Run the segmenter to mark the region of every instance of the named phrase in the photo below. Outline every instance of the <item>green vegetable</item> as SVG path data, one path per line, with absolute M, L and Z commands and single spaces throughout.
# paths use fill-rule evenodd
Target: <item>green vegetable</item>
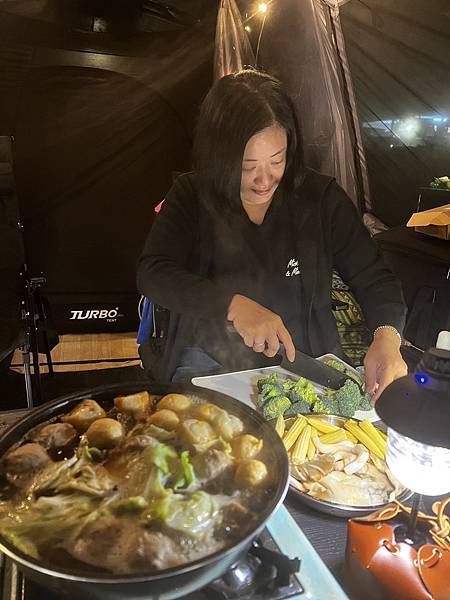
M 50 545 L 55 546 L 63 542 L 67 537 L 81 528 L 90 516 L 98 503 L 96 499 L 77 493 L 63 494 L 50 497 L 43 496 L 39 498 L 32 504 L 25 502 L 19 507 L 11 507 L 11 515 L 0 520 L 0 530 L 3 536 L 24 552 L 39 559 L 39 548 Z
M 282 388 L 286 395 L 289 395 L 289 392 L 296 386 L 296 382 L 295 381 L 290 379 L 285 379 L 287 380 L 282 381 Z
M 174 459 L 177 458 L 177 454 L 173 448 L 164 444 L 160 443 L 157 447 L 151 447 L 146 449 L 146 459 L 152 463 L 161 470 L 163 474 L 167 475 L 170 471 L 170 467 L 169 462 Z
M 100 462 L 104 459 L 106 455 L 106 451 L 99 450 L 98 448 L 94 447 L 90 447 L 86 446 L 84 446 L 84 450 L 85 458 L 86 458 L 92 462 Z
M 319 414 L 328 414 L 339 415 L 339 407 L 337 402 L 335 398 L 335 393 L 329 392 L 317 400 L 314 404 L 313 408 L 313 412 Z
M 364 396 L 361 394 L 360 389 L 356 383 L 347 379 L 344 384 L 335 394 L 335 399 L 338 405 L 339 415 L 346 417 L 352 417 L 358 408 Z
M 259 393 L 263 392 L 263 390 L 264 386 L 268 386 L 270 387 L 275 385 L 275 386 L 279 384 L 278 378 L 278 374 L 276 373 L 272 373 L 272 374 L 266 377 L 259 379 L 257 383 L 258 391 Z
M 444 176 L 442 177 L 438 177 L 434 178 L 432 182 L 429 183 L 430 187 L 435 188 L 437 188 L 450 189 L 450 180 L 448 176 Z
M 284 414 L 284 413 L 291 405 L 291 401 L 285 396 L 278 396 L 274 398 L 265 403 L 262 409 L 263 414 L 266 419 L 272 419 Z
M 284 394 L 283 386 L 279 384 L 266 384 L 262 387 L 262 391 L 258 394 L 257 405 L 261 408 L 270 400 Z
M 273 374 L 258 381 L 258 388 L 259 392 L 257 403 L 266 419 L 272 419 L 279 416 L 290 417 L 300 414 L 317 413 L 339 415 L 352 418 L 356 410 L 371 410 L 370 396 L 360 393 L 364 383 L 360 375 L 349 368 L 340 360 L 326 359 L 325 363 L 348 375 L 351 379 L 346 381 L 344 385 L 337 391 L 329 389 L 322 397 L 318 396 L 312 383 L 301 376 L 297 381 L 290 379 L 280 379 L 277 374 Z
M 313 384 L 301 376 L 292 389 L 292 392 L 296 394 L 307 403 L 311 406 L 319 399 L 315 391 Z
M 361 398 L 358 406 L 358 410 L 365 411 L 367 411 L 372 410 L 371 399 L 371 394 L 366 393 L 365 395 L 361 395 Z
M 195 474 L 193 466 L 190 462 L 189 457 L 189 451 L 183 451 L 180 456 L 180 460 L 183 474 L 177 481 L 174 486 L 175 490 L 181 489 L 190 486 L 195 480 Z
M 298 401 L 293 402 L 289 408 L 285 411 L 283 416 L 286 418 L 295 416 L 299 414 L 309 414 L 311 411 L 311 407 L 308 403 L 301 399 Z
M 125 498 L 118 501 L 110 506 L 111 511 L 117 514 L 134 513 L 140 512 L 148 507 L 148 503 L 144 497 L 140 496 L 135 496 L 133 497 Z
M 167 498 L 161 502 L 158 508 L 160 518 L 170 528 L 193 537 L 199 537 L 208 532 L 220 516 L 220 515 L 213 497 L 204 491 L 198 491 L 189 496 L 183 496 L 175 494 Z

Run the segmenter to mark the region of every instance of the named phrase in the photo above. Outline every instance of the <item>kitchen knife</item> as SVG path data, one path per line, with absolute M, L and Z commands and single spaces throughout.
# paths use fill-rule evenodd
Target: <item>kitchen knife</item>
M 281 344 L 278 356 L 281 360 L 279 366 L 285 369 L 303 377 L 317 384 L 336 390 L 343 386 L 346 380 L 349 379 L 357 384 L 363 395 L 364 391 L 355 379 L 336 369 L 306 354 L 296 350 L 294 362 L 291 362 L 287 359 L 284 346 Z

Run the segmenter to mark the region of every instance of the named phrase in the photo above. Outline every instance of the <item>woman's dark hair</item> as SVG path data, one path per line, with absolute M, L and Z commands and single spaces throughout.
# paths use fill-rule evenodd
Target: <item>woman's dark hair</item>
M 243 154 L 248 140 L 255 134 L 268 127 L 277 124 L 286 129 L 288 145 L 285 170 L 281 187 L 295 191 L 302 182 L 304 171 L 303 156 L 298 123 L 292 101 L 283 89 L 279 81 L 265 73 L 251 69 L 246 69 L 237 73 L 225 76 L 214 84 L 202 103 L 195 133 L 193 153 L 194 163 L 202 196 L 209 203 L 214 197 L 224 209 L 224 204 L 236 208 L 239 197 Z

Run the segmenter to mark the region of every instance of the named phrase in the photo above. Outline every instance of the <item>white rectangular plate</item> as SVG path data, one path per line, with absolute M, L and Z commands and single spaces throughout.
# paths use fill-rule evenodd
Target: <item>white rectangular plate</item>
M 298 379 L 299 375 L 277 366 L 263 368 L 209 376 L 195 377 L 192 379 L 192 383 L 197 386 L 217 391 L 229 395 L 256 409 L 257 385 L 257 381 L 261 378 L 275 372 L 284 377 L 289 377 L 293 379 Z M 370 411 L 357 411 L 354 416 L 355 419 L 360 420 L 367 419 L 370 421 L 375 421 L 380 420 L 374 408 Z M 323 394 L 325 387 L 314 385 L 316 391 L 319 395 Z M 328 354 L 318 358 L 322 360 L 329 357 L 344 362 L 332 354 Z M 349 369 L 358 372 L 345 363 Z

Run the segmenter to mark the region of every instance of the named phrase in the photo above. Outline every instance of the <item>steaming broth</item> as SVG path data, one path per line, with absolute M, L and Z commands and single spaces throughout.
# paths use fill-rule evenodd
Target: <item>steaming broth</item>
M 156 571 L 186 563 L 231 545 L 253 527 L 273 491 L 272 482 L 267 467 L 268 451 L 242 420 L 215 405 L 190 397 L 174 394 L 159 398 L 144 392 L 114 399 L 114 405 L 101 406 L 93 400 L 83 400 L 68 413 L 35 428 L 2 458 L 0 482 L 0 534 L 25 554 L 57 566 L 122 574 Z

